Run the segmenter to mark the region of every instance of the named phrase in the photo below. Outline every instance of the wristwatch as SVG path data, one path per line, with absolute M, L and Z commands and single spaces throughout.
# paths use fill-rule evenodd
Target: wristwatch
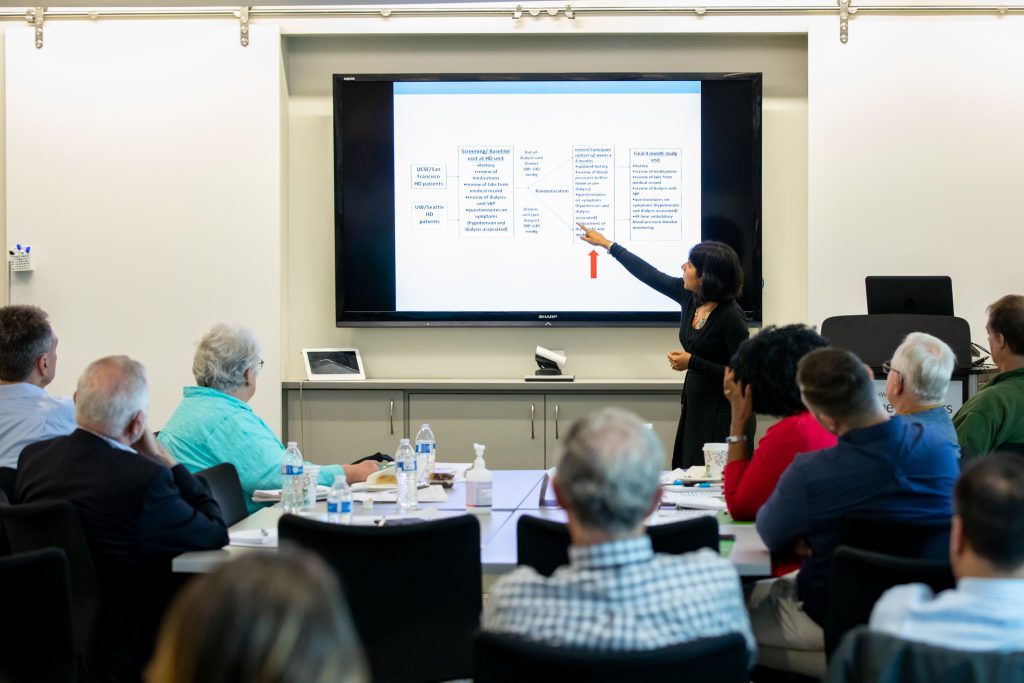
M 749 440 L 746 435 L 730 435 L 725 438 L 725 442 L 728 444 L 737 443 L 745 443 Z

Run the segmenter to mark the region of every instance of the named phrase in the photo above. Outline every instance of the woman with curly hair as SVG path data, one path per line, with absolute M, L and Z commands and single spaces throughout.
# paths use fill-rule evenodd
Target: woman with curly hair
M 793 324 L 781 327 L 769 326 L 739 346 L 725 374 L 724 393 L 731 406 L 731 435 L 742 435 L 754 413 L 782 418 L 767 430 L 751 455 L 744 441 L 733 441 L 729 443 L 728 461 L 724 471 L 724 494 L 730 515 L 736 520 L 754 520 L 758 510 L 770 496 L 779 478 L 797 454 L 835 446 L 836 437 L 824 429 L 803 405 L 796 381 L 797 362 L 809 351 L 827 345 L 827 341 L 806 325 Z

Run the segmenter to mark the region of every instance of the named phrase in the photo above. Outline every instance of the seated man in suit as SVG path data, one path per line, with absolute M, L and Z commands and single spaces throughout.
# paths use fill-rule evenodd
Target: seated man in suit
M 520 567 L 493 585 L 485 612 L 484 629 L 567 647 L 619 651 L 656 649 L 696 639 L 738 632 L 746 638 L 753 658 L 754 644 L 737 574 L 730 562 L 708 549 L 680 556 L 654 554 L 643 522 L 661 503 L 659 475 L 663 457 L 659 442 L 635 415 L 619 409 L 605 409 L 584 417 L 571 425 L 553 486 L 559 504 L 567 511 L 571 541 L 569 566 L 559 567 L 549 579 L 528 567 Z
M 952 419 L 965 457 L 975 457 L 1005 447 L 1024 453 L 1024 295 L 1006 295 L 988 307 L 987 333 L 992 362 L 997 366 L 999 373 L 986 386 L 963 405 Z
M 798 364 L 797 380 L 803 402 L 822 425 L 839 438 L 835 447 L 796 456 L 756 518 L 757 529 L 768 548 L 776 553 L 794 550 L 803 558 L 799 572 L 756 583 L 747 602 L 757 643 L 772 649 L 764 654 L 794 650 L 812 654 L 802 658 L 801 673 L 816 675 L 825 672 L 823 629 L 827 577 L 842 518 L 854 511 L 925 523 L 950 519 L 952 511 L 952 489 L 959 471 L 956 447 L 938 432 L 899 415 L 889 419 L 876 396 L 871 372 L 852 352 L 830 347 L 810 351 Z
M 74 407 L 70 399 L 49 396 L 43 389 L 55 378 L 57 358 L 57 339 L 45 312 L 35 306 L 11 305 L 0 308 L 0 467 L 17 468 L 22 449 L 30 443 L 71 433 L 75 427 Z
M 1024 459 L 1015 454 L 995 453 L 968 465 L 956 486 L 955 501 L 956 511 L 952 522 L 950 556 L 953 571 L 958 580 L 957 588 L 936 595 L 924 584 L 897 586 L 886 592 L 875 606 L 869 627 L 905 639 L 957 650 L 988 651 L 1024 651 Z
M 138 678 L 150 655 L 160 618 L 177 585 L 171 572 L 171 558 L 185 551 L 221 548 L 229 541 L 219 507 L 203 484 L 169 456 L 147 429 L 148 386 L 144 366 L 125 356 L 111 356 L 92 362 L 79 379 L 75 396 L 78 427 L 72 434 L 30 445 L 22 452 L 15 497 L 17 503 L 66 500 L 76 507 L 96 569 L 99 585 L 99 599 L 89 658 L 100 671 L 128 681 Z
M 912 420 L 920 422 L 928 429 L 937 430 L 959 450 L 957 436 L 944 400 L 955 364 L 955 356 L 951 348 L 943 341 L 926 333 L 916 332 L 908 335 L 894 352 L 892 360 L 882 366 L 887 371 L 886 396 L 896 414 L 908 416 Z

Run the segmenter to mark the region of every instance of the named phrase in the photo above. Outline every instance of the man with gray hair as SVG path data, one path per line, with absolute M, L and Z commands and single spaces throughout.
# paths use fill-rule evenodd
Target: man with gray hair
M 708 548 L 679 556 L 654 554 L 643 522 L 661 503 L 659 476 L 663 455 L 657 439 L 633 413 L 611 407 L 588 415 L 571 425 L 553 486 L 559 504 L 566 510 L 571 541 L 569 566 L 559 567 L 549 579 L 529 567 L 521 567 L 499 581 L 491 588 L 483 628 L 560 646 L 609 651 L 651 650 L 702 638 L 738 632 L 746 639 L 753 660 L 755 647 L 737 573 L 729 562 Z
M 205 486 L 171 458 L 147 429 L 148 387 L 144 366 L 125 356 L 110 356 L 91 363 L 79 380 L 75 397 L 78 428 L 72 433 L 25 447 L 18 472 L 15 503 L 70 501 L 77 510 L 95 567 L 99 586 L 99 600 L 89 655 L 91 667 L 116 679 L 137 680 L 150 655 L 161 616 L 178 583 L 171 572 L 171 558 L 185 551 L 215 549 L 227 545 L 228 537 L 221 511 Z
M 887 373 L 886 396 L 895 413 L 920 423 L 928 430 L 939 433 L 959 451 L 956 432 L 952 424 L 951 409 L 943 402 L 955 364 L 955 355 L 947 343 L 927 333 L 916 332 L 908 335 L 895 351 L 891 360 L 883 364 L 883 370 Z
M 70 399 L 50 396 L 43 390 L 55 378 L 57 359 L 57 338 L 45 312 L 38 307 L 26 305 L 0 306 L 0 467 L 17 468 L 22 449 L 30 443 L 71 433 L 75 427 L 74 407 Z

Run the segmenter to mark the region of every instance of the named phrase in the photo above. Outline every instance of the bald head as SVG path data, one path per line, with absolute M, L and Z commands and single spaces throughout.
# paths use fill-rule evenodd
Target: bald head
M 133 430 L 132 424 L 140 413 L 143 418 L 140 425 L 145 426 L 144 416 L 148 405 L 148 386 L 145 369 L 140 363 L 126 356 L 109 356 L 95 361 L 88 366 L 79 379 L 75 396 L 77 422 L 84 428 L 118 438 Z

